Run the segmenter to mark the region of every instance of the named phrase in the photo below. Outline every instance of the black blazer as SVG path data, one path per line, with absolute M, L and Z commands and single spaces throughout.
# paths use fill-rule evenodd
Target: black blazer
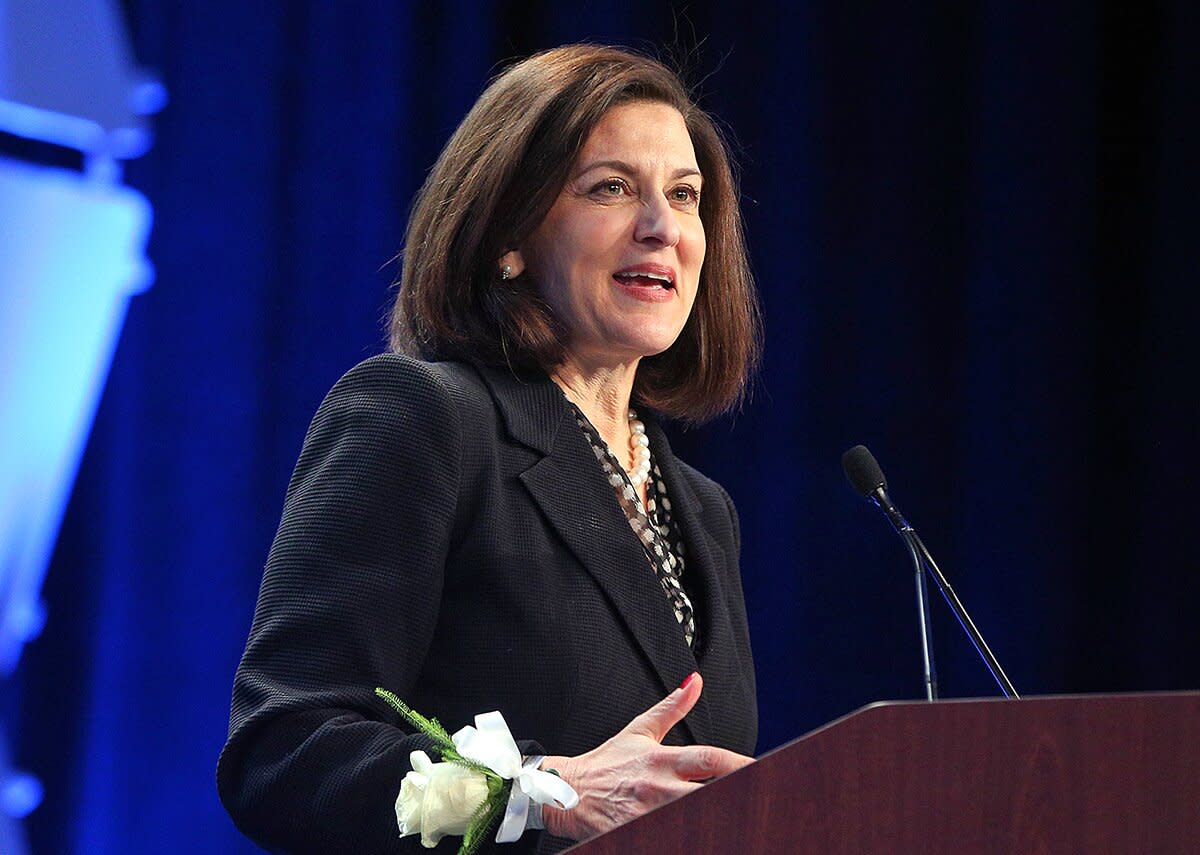
M 424 714 L 437 717 L 452 732 L 487 710 L 500 709 L 526 752 L 573 756 L 595 747 L 699 669 L 706 682 L 696 709 L 664 741 L 670 744 L 707 743 L 751 754 L 757 735 L 755 685 L 738 565 L 739 538 L 736 512 L 723 489 L 674 457 L 654 420 L 644 420 L 686 544 L 686 582 L 701 630 L 695 655 L 687 646 L 673 611 L 558 387 L 544 375 L 530 377 L 458 363 L 426 363 L 386 354 L 356 366 L 333 387 L 312 422 L 288 490 L 282 519 L 267 562 L 249 640 L 235 679 L 229 738 L 218 763 L 218 792 L 239 828 L 262 845 L 287 852 L 420 852 L 417 836 L 399 841 L 393 806 L 412 751 L 428 743 L 400 729 L 398 716 L 372 694 L 376 685 L 388 688 Z M 494 848 L 504 852 L 555 851 L 564 841 L 529 832 L 518 843 Z M 460 838 L 445 838 L 437 851 L 455 851 Z

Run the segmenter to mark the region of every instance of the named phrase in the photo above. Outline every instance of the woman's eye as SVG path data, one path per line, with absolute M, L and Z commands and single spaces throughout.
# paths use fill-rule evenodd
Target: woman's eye
M 620 196 L 627 192 L 627 186 L 624 181 L 617 179 L 609 179 L 602 182 L 595 187 L 595 192 L 608 196 Z
M 694 204 L 698 203 L 700 192 L 698 189 L 690 185 L 682 185 L 673 189 L 670 194 L 673 201 L 686 204 Z

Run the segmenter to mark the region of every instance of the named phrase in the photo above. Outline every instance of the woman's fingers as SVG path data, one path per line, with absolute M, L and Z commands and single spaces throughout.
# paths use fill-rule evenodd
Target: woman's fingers
M 712 746 L 663 747 L 661 742 L 665 735 L 693 709 L 703 689 L 702 678 L 694 672 L 680 687 L 630 722 L 623 730 L 596 748 L 578 757 L 546 757 L 546 765 L 556 768 L 580 795 L 580 803 L 571 811 L 543 810 L 543 817 L 549 833 L 580 840 L 599 834 L 699 788 L 700 782 L 727 774 L 752 762 L 752 758 Z
M 698 672 L 693 672 L 681 686 L 645 712 L 634 718 L 623 732 L 627 734 L 648 736 L 656 742 L 661 742 L 667 733 L 690 712 L 699 698 L 703 687 L 703 680 Z
M 728 774 L 754 762 L 754 758 L 714 746 L 700 745 L 673 749 L 674 753 L 673 767 L 676 774 L 681 778 L 688 781 L 703 781 Z

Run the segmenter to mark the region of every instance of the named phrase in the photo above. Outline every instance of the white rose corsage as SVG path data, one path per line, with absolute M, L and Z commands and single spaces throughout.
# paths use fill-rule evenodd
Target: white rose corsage
M 476 715 L 475 726 L 465 726 L 451 736 L 437 720 L 423 717 L 386 689 L 378 688 L 374 691 L 413 726 L 433 740 L 432 750 L 445 762 L 433 762 L 425 751 L 413 751 L 409 757 L 413 768 L 403 779 L 395 807 L 401 837 L 420 833 L 422 846 L 433 848 L 445 835 L 463 835 L 458 855 L 472 855 L 498 822 L 497 843 L 516 841 L 525 830 L 530 811 L 547 803 L 566 810 L 578 804 L 578 794 L 555 773 L 535 768 L 536 762 L 525 762 L 501 714 L 497 711 Z

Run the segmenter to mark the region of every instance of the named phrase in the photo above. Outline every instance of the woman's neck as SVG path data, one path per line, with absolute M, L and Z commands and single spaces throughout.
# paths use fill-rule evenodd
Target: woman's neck
M 628 415 L 637 362 L 586 368 L 569 355 L 566 360 L 551 372 L 551 377 L 563 390 L 568 399 L 586 416 L 623 466 L 629 467 L 630 428 Z

